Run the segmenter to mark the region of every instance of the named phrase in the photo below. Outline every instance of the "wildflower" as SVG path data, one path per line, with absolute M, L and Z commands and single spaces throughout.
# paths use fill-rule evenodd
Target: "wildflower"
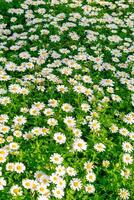
M 73 110 L 73 108 L 70 104 L 66 103 L 64 104 L 63 104 L 61 108 L 62 108 L 63 111 L 68 112 L 72 112 Z
M 76 123 L 75 119 L 71 116 L 64 118 L 64 123 L 70 128 L 71 128 L 75 127 Z
M 0 190 L 3 190 L 6 185 L 6 179 L 5 181 L 4 177 L 0 177 Z
M 93 172 L 89 172 L 86 176 L 87 181 L 92 182 L 94 182 L 96 180 L 96 176 Z
M 130 154 L 126 153 L 122 156 L 124 157 L 122 158 L 124 163 L 127 165 L 130 164 L 132 164 L 133 160 L 132 156 Z
M 21 187 L 17 185 L 13 185 L 10 189 L 10 193 L 14 196 L 22 196 L 23 192 L 22 194 L 22 188 Z
M 85 186 L 86 193 L 87 191 L 90 195 L 91 194 L 95 192 L 95 187 L 93 185 L 89 184 Z
M 101 143 L 98 143 L 94 145 L 95 150 L 99 152 L 101 152 L 105 151 L 106 146 L 105 145 Z
M 55 164 L 61 164 L 63 161 L 63 159 L 61 155 L 57 153 L 55 153 L 50 157 L 50 161 L 54 163 Z
M 67 167 L 66 171 L 69 176 L 76 176 L 77 174 L 76 170 L 75 169 L 71 167 Z
M 57 187 L 52 190 L 53 194 L 54 197 L 60 199 L 62 199 L 63 195 L 64 197 L 64 192 L 61 188 Z
M 70 185 L 71 189 L 76 190 L 80 191 L 79 190 L 81 189 L 82 185 L 81 180 L 77 178 L 73 178 L 70 182 Z
M 133 148 L 131 144 L 128 142 L 123 142 L 122 147 L 124 151 L 129 153 L 132 152 Z
M 25 170 L 25 165 L 22 163 L 15 163 L 14 170 L 18 173 L 23 173 Z
M 57 143 L 62 144 L 66 142 L 66 136 L 63 134 L 59 132 L 60 133 L 55 133 L 54 135 L 54 139 Z
M 120 188 L 119 194 L 120 198 L 126 200 L 127 198 L 128 200 L 130 195 L 129 191 L 124 188 L 122 188 L 121 190 Z
M 75 139 L 73 145 L 74 152 L 75 151 L 79 151 L 80 152 L 87 149 L 87 144 L 84 140 L 77 138 L 79 139 Z

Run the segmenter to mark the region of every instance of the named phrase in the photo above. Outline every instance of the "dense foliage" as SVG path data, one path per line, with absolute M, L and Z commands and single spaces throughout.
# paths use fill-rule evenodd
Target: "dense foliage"
M 133 158 L 134 130 L 134 54 L 134 9 L 133 0 L 103 1 L 99 0 L 0 0 L 0 200 L 49 200 L 59 199 L 68 200 L 107 200 L 134 199 Z

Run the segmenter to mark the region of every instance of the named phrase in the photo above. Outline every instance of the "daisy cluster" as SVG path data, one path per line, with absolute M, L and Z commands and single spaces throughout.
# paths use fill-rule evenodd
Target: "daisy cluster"
M 134 199 L 134 190 L 133 173 L 134 169 L 133 156 L 134 132 L 134 22 L 134 9 L 133 0 L 18 0 L 0 0 L 0 200 L 53 200 L 57 199 L 70 200 L 121 200 Z

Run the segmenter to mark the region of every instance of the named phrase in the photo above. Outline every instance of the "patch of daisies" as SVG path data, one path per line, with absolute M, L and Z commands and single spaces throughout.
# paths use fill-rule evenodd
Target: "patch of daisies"
M 134 69 L 133 65 L 134 59 L 134 44 L 133 40 L 134 32 L 134 17 L 133 0 L 106 1 L 94 0 L 19 0 L 0 0 L 0 7 L 0 199 L 39 200 L 57 199 L 74 200 L 103 200 L 107 199 L 111 200 L 120 199 L 126 200 L 134 198 L 133 185 L 133 176 L 134 166 L 133 161 L 134 127 Z

